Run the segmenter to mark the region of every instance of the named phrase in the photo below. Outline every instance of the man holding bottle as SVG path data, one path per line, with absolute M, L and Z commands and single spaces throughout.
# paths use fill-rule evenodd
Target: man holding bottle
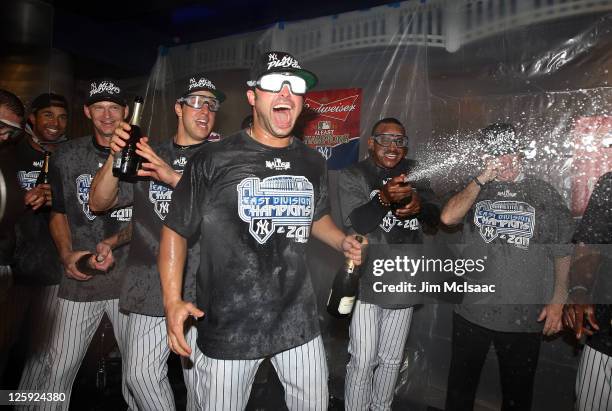
M 12 334 L 14 339 L 20 338 L 20 330 L 27 330 L 28 341 L 22 341 L 20 354 L 40 350 L 48 332 L 47 325 L 52 322 L 57 301 L 57 293 L 63 270 L 49 231 L 49 221 L 51 201 L 51 188 L 42 178 L 49 160 L 49 154 L 55 150 L 60 142 L 64 141 L 68 112 L 68 103 L 64 96 L 52 93 L 43 93 L 32 101 L 26 128 L 27 132 L 14 148 L 15 163 L 17 167 L 17 180 L 25 192 L 24 199 L 26 210 L 15 224 L 16 242 L 12 266 L 14 285 L 10 294 L 15 301 L 12 308 L 15 315 L 12 320 L 16 326 Z M 13 357 L 17 379 L 20 374 L 22 364 L 16 364 Z
M 49 171 L 49 177 L 53 199 L 49 221 L 49 228 L 65 271 L 59 287 L 55 318 L 49 326 L 50 332 L 45 346 L 28 360 L 18 389 L 46 392 L 65 393 L 66 399 L 63 403 L 44 403 L 41 409 L 68 409 L 72 385 L 89 344 L 105 312 L 109 316 L 121 352 L 125 352 L 126 316 L 119 312 L 118 301 L 122 272 L 119 268 L 124 264 L 127 250 L 119 249 L 113 254 L 109 251 L 124 242 L 122 231 L 129 224 L 131 208 L 118 208 L 102 215 L 95 214 L 88 206 L 88 198 L 92 177 L 108 157 L 110 140 L 115 129 L 129 112 L 121 88 L 112 80 L 104 79 L 91 82 L 88 97 L 84 107 L 85 114 L 93 123 L 93 135 L 75 139 L 65 143 L 54 153 Z M 89 253 L 95 253 L 97 258 L 92 258 L 91 264 L 98 269 L 108 271 L 106 275 L 90 276 L 75 268 L 79 258 Z M 124 396 L 131 409 L 134 403 L 124 385 Z
M 184 91 L 174 104 L 174 110 L 179 120 L 175 137 L 151 143 L 145 136 L 136 144 L 137 153 L 143 160 L 137 175 L 143 178 L 134 183 L 121 181 L 113 175 L 113 161 L 127 145 L 131 126 L 122 122 L 111 142 L 111 153 L 93 181 L 89 201 L 91 209 L 98 211 L 104 211 L 120 205 L 133 204 L 132 236 L 127 264 L 123 267 L 126 277 L 121 289 L 120 308 L 129 313 L 124 375 L 128 387 L 135 397 L 139 409 L 175 409 L 174 397 L 167 376 L 167 360 L 171 350 L 166 342 L 167 334 L 159 275 L 156 262 L 159 246 L 159 234 L 167 214 L 174 188 L 178 182 L 189 159 L 202 148 L 214 127 L 216 115 L 225 96 L 210 80 L 202 76 L 195 76 L 186 81 Z M 184 278 L 183 297 L 186 301 L 195 302 L 195 278 L 199 260 L 199 245 L 195 236 L 189 242 L 188 258 Z M 196 409 L 195 382 L 195 349 L 189 358 L 182 358 L 187 395 L 187 410 Z M 194 344 L 197 336 L 195 325 L 191 324 L 186 331 L 187 340 Z
M 405 159 L 408 149 L 408 140 L 404 126 L 396 118 L 383 118 L 372 127 L 372 134 L 368 141 L 369 157 L 341 171 L 338 180 L 340 209 L 343 223 L 350 231 L 369 236 L 371 245 L 402 244 L 422 244 L 422 224 L 436 224 L 439 208 L 430 202 L 432 195 L 427 184 L 422 182 L 417 186 L 405 182 L 416 162 Z M 398 377 L 413 310 L 412 306 L 420 301 L 407 301 L 404 295 L 401 302 L 386 297 L 384 303 L 373 292 L 374 277 L 369 272 L 361 272 L 359 297 L 354 308 L 350 329 L 349 352 L 351 356 L 347 369 L 345 388 L 345 406 L 351 410 L 390 410 L 395 386 Z M 379 257 L 378 252 L 383 250 L 379 246 L 370 250 L 368 260 Z M 411 254 L 413 250 L 407 249 L 402 251 Z
M 311 234 L 360 264 L 362 246 L 352 237 L 345 236 L 333 223 L 329 214 L 325 159 L 293 136 L 292 129 L 303 107 L 304 93 L 318 82 L 315 75 L 301 68 L 295 57 L 283 52 L 267 52 L 258 60 L 248 84 L 247 99 L 253 110 L 254 121 L 251 127 L 203 148 L 192 158 L 174 192 L 171 208 L 162 230 L 159 263 L 170 348 L 184 357 L 192 352 L 183 335 L 183 323 L 190 316 L 203 317 L 198 323 L 198 346 L 201 350 L 196 361 L 201 401 L 199 405 L 205 409 L 241 410 L 245 408 L 256 371 L 263 360 L 269 356 L 285 389 L 285 399 L 289 409 L 326 409 L 328 400 L 326 359 L 320 333 L 314 293 L 305 258 L 305 248 Z M 200 228 L 200 267 L 197 278 L 197 304 L 202 310 L 181 298 L 181 284 L 188 239 L 197 234 Z

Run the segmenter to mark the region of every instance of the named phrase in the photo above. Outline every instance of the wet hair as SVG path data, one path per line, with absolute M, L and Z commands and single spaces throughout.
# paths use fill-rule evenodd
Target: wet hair
M 22 119 L 21 121 L 23 124 L 25 117 L 25 106 L 17 96 L 11 92 L 0 88 L 0 106 L 6 106 L 9 110 Z
M 403 133 L 406 134 L 405 128 L 401 122 L 397 119 L 392 117 L 389 117 L 378 120 L 373 126 L 371 131 L 371 135 L 374 136 L 376 129 L 382 124 L 394 124 L 398 126 L 402 129 Z

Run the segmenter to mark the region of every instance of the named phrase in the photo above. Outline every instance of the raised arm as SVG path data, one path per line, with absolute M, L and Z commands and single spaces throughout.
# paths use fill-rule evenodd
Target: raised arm
M 478 183 L 483 185 L 494 179 L 497 174 L 497 162 L 493 159 L 487 162 L 485 169 L 480 175 L 468 183 L 464 189 L 450 198 L 443 208 L 440 217 L 442 223 L 449 226 L 459 224 L 463 219 L 474 203 L 480 192 L 481 187 Z

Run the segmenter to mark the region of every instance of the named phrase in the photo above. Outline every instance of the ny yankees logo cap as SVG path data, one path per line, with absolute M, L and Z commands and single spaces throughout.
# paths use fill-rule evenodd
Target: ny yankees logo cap
M 127 101 L 122 89 L 115 80 L 105 78 L 97 79 L 90 82 L 87 99 L 85 104 L 89 106 L 95 103 L 103 101 L 108 101 L 113 102 L 122 106 L 127 106 Z
M 482 148 L 485 153 L 498 157 L 507 154 L 512 154 L 521 152 L 523 149 L 523 143 L 517 134 L 514 126 L 508 123 L 494 123 L 481 130 L 480 141 Z
M 200 91 L 208 91 L 212 93 L 220 102 L 224 101 L 226 97 L 222 91 L 218 90 L 214 83 L 207 78 L 201 75 L 199 75 L 188 78 L 185 90 L 179 97 L 184 97 L 195 92 Z
M 277 51 L 268 51 L 258 58 L 251 70 L 250 79 L 246 84 L 250 87 L 255 87 L 257 81 L 264 75 L 272 73 L 291 73 L 305 80 L 308 89 L 312 88 L 317 84 L 318 80 L 317 76 L 313 73 L 302 68 L 296 58 L 287 52 Z

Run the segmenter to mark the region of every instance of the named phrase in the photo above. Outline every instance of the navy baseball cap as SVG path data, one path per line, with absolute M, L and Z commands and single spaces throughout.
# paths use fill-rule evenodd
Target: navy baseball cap
M 36 97 L 32 102 L 30 106 L 30 112 L 35 113 L 39 110 L 50 107 L 59 107 L 63 108 L 68 112 L 68 104 L 67 99 L 63 96 L 58 94 L 52 93 L 43 93 Z
M 481 130 L 480 142 L 484 151 L 488 154 L 498 157 L 503 155 L 519 153 L 523 148 L 522 143 L 519 138 L 513 125 L 506 123 L 494 123 Z
M 212 93 L 220 102 L 224 101 L 226 97 L 224 93 L 217 89 L 217 88 L 212 81 L 205 77 L 200 75 L 189 78 L 188 83 L 186 86 L 185 91 L 179 97 L 184 97 L 195 92 L 200 91 L 208 91 Z
M 255 87 L 258 81 L 263 75 L 271 73 L 291 73 L 305 80 L 308 89 L 312 89 L 317 84 L 318 80 L 317 76 L 313 73 L 302 68 L 296 58 L 287 52 L 277 51 L 268 51 L 258 58 L 251 70 L 250 79 L 246 84 L 250 87 Z
M 89 94 L 85 104 L 89 106 L 95 103 L 103 101 L 108 101 L 113 102 L 122 106 L 127 106 L 127 101 L 122 89 L 115 80 L 104 78 L 91 81 L 90 86 Z

